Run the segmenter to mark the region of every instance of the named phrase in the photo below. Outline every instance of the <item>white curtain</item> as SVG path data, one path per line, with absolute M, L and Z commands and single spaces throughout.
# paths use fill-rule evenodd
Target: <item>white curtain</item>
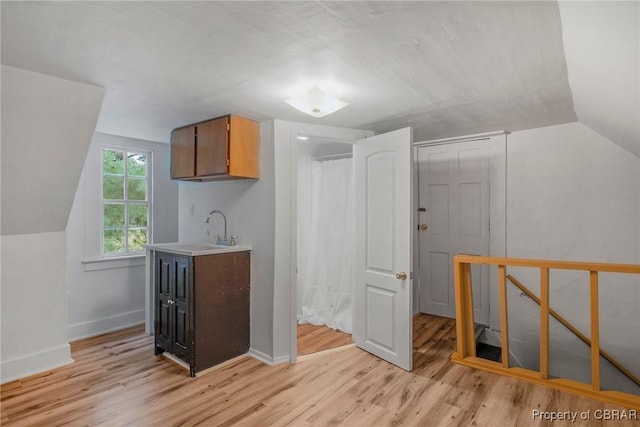
M 298 287 L 300 306 L 297 319 L 302 323 L 325 325 L 348 333 L 352 332 L 352 284 L 353 280 L 352 261 L 354 216 L 353 205 L 352 158 L 335 160 L 310 161 L 307 176 L 301 176 L 302 191 L 301 204 L 299 212 Z

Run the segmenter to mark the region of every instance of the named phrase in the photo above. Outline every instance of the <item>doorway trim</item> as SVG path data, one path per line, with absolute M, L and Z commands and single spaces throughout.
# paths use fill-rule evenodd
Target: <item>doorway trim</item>
M 297 274 L 296 270 L 297 250 L 297 170 L 299 134 L 321 140 L 350 143 L 374 135 L 373 131 L 317 125 L 297 122 L 274 120 L 274 149 L 276 176 L 276 214 L 274 278 L 273 313 L 273 363 L 293 362 L 297 361 Z
M 417 152 L 419 147 L 442 145 L 485 139 L 489 139 L 489 216 L 490 220 L 489 241 L 489 255 L 496 257 L 507 257 L 507 211 L 506 207 L 507 185 L 507 148 L 506 144 L 508 132 L 504 131 L 495 131 L 486 133 L 419 142 L 414 143 L 414 200 L 418 200 L 418 157 Z M 496 287 L 490 285 L 498 282 L 497 272 L 490 270 L 489 279 L 489 329 L 500 330 L 499 314 L 490 308 L 497 307 L 498 295 Z M 414 287 L 414 312 L 419 312 L 419 301 L 421 289 L 420 274 L 414 274 L 417 283 Z M 420 255 L 419 238 L 415 237 L 414 242 L 414 269 L 419 272 L 420 266 Z M 413 212 L 417 221 L 417 212 Z

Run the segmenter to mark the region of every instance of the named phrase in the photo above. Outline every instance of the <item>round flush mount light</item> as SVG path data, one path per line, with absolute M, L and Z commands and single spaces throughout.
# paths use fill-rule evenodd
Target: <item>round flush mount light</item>
M 350 103 L 338 99 L 315 86 L 305 92 L 293 98 L 286 99 L 285 102 L 302 112 L 303 112 L 314 117 L 320 118 L 337 111 L 349 104 Z

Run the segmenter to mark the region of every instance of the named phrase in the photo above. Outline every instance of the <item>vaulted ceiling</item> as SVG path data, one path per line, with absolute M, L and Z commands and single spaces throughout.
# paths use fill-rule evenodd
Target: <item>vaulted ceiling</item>
M 601 11 L 580 9 L 578 5 L 560 6 L 551 2 L 178 2 L 2 2 L 2 64 L 64 78 L 104 86 L 107 91 L 97 129 L 101 132 L 167 142 L 171 129 L 195 121 L 231 113 L 262 120 L 271 118 L 367 129 L 382 132 L 413 125 L 415 141 L 504 129 L 510 131 L 574 121 L 584 116 L 586 123 L 640 157 L 638 126 L 638 3 L 612 9 L 602 22 Z M 296 111 L 283 100 L 314 84 L 328 89 L 351 105 L 325 118 L 316 119 Z M 623 97 L 626 117 L 635 112 L 637 121 L 603 119 L 593 97 L 602 98 L 604 90 L 594 91 L 592 86 L 604 85 L 619 66 L 610 44 L 625 43 L 623 65 L 636 74 L 618 73 L 614 105 Z M 606 39 L 595 47 L 607 52 L 595 52 L 576 35 L 583 31 Z M 600 53 L 610 62 L 601 76 L 587 73 L 600 62 Z M 594 23 L 582 26 L 585 12 Z M 605 38 L 618 31 L 613 41 Z M 621 27 L 616 17 L 626 20 Z

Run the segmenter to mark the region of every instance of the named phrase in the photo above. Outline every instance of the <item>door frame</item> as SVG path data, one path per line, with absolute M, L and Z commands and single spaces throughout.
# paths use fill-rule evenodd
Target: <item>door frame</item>
M 492 132 L 419 142 L 414 142 L 414 190 L 413 194 L 414 200 L 419 201 L 418 156 L 418 151 L 420 147 L 459 143 L 485 139 L 489 140 L 489 217 L 490 221 L 489 240 L 489 256 L 496 257 L 507 257 L 507 234 L 506 230 L 507 224 L 506 210 L 507 174 L 507 149 L 506 142 L 508 133 L 504 131 Z M 489 329 L 500 331 L 499 313 L 490 308 L 498 306 L 498 291 L 496 286 L 490 286 L 498 281 L 497 273 L 490 269 L 489 280 Z M 420 274 L 415 274 L 413 278 L 416 282 L 414 288 L 414 313 L 419 312 L 419 301 L 421 289 Z M 417 235 L 414 239 L 414 270 L 420 272 L 420 240 Z M 418 210 L 414 211 L 416 225 L 418 220 Z
M 296 267 L 297 253 L 297 192 L 298 152 L 299 136 L 307 136 L 315 139 L 353 144 L 358 140 L 375 135 L 373 131 L 308 124 L 304 123 L 274 120 L 275 165 L 276 171 L 276 220 L 274 286 L 274 323 L 273 327 L 274 339 L 274 353 L 271 361 L 273 364 L 297 361 L 297 271 Z M 287 313 L 287 320 L 275 317 L 279 311 Z M 279 195 L 280 188 L 284 192 Z M 288 333 L 284 336 L 284 329 Z

